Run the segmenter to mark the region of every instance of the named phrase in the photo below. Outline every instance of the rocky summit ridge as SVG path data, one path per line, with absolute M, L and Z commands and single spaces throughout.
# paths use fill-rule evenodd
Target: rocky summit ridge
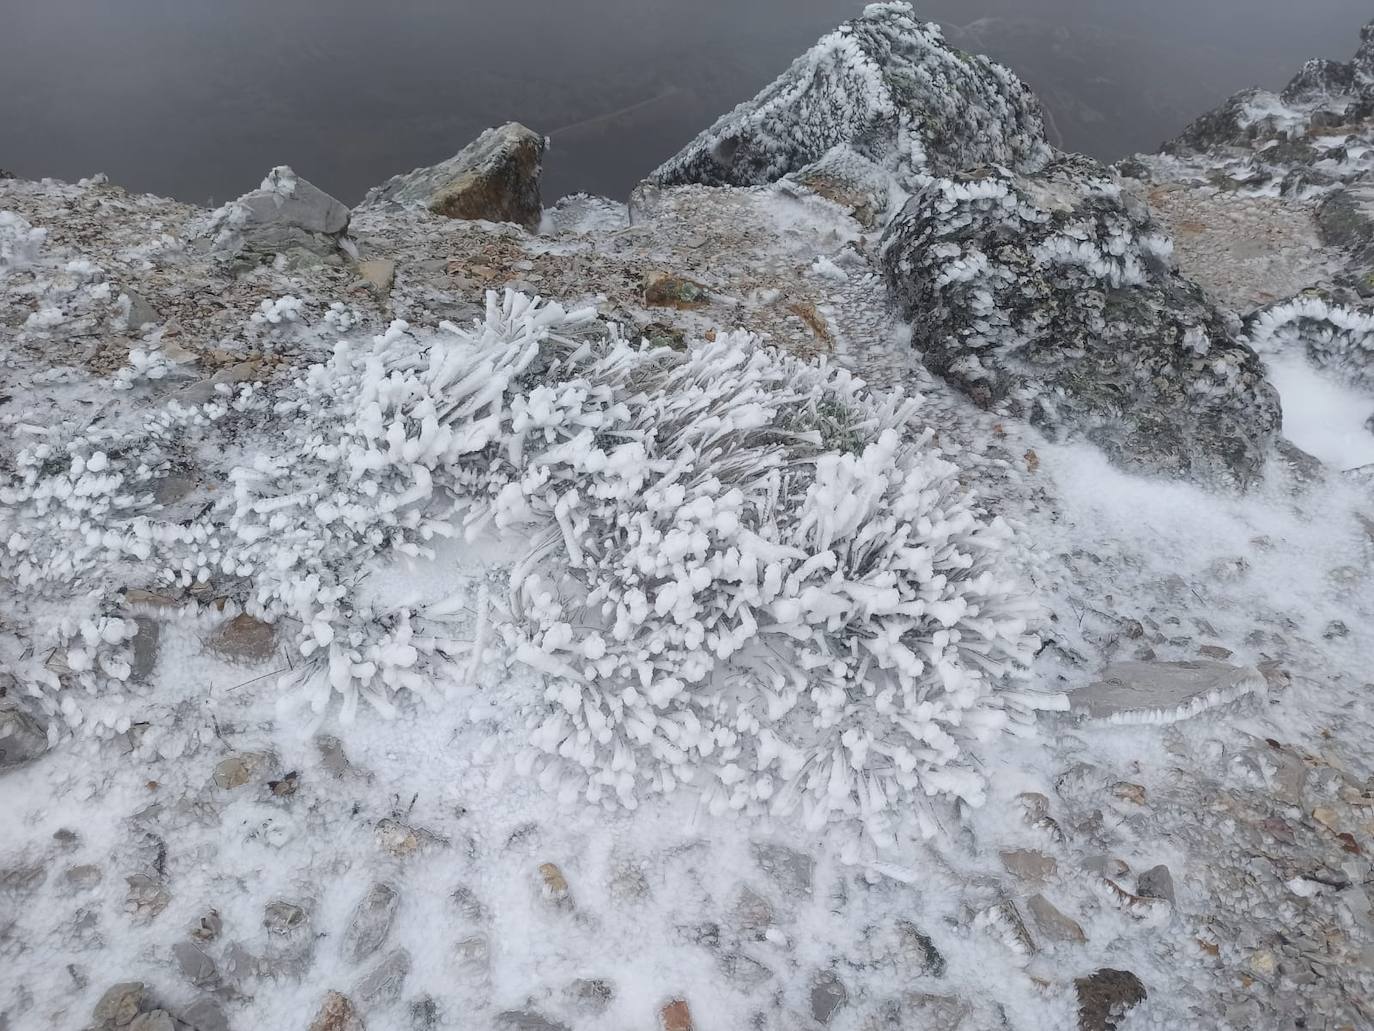
M 1371 36 L 1350 62 L 1311 61 L 1282 93 L 1242 92 L 1162 149 L 1108 166 L 1049 146 L 1034 97 L 1011 71 L 952 47 L 904 3 L 872 4 L 660 166 L 628 200 L 540 196 L 545 140 L 518 123 L 491 129 L 445 162 L 393 177 L 351 210 L 287 167 L 214 212 L 87 180 L 0 180 L 0 962 L 0 1031 L 63 1026 L 151 1031 L 435 1029 L 1072 1029 L 1366 1027 L 1374 1017 L 1374 768 L 1368 755 L 1374 594 L 1374 372 Z

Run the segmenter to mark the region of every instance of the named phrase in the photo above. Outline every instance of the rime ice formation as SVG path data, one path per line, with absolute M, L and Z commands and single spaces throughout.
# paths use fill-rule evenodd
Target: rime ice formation
M 1182 476 L 1250 482 L 1258 475 L 1279 425 L 1278 403 L 1253 352 L 1236 338 L 1226 319 L 1170 262 L 1171 243 L 1107 170 L 1083 157 L 1064 157 L 1030 177 L 991 167 L 933 181 L 913 197 L 884 233 L 881 263 L 894 296 L 913 323 L 913 340 L 929 368 L 953 381 L 983 405 L 1004 402 L 1052 435 L 1079 431 L 1125 467 Z
M 993 162 L 1029 171 L 1044 163 L 1049 154 L 1037 99 L 1011 72 L 982 56 L 969 55 L 946 44 L 937 25 L 920 23 L 907 3 L 870 4 L 860 16 L 821 40 L 760 94 L 724 116 L 649 176 L 655 184 L 755 185 L 772 182 L 826 158 L 835 147 L 847 149 L 905 183 L 922 173 L 947 174 L 975 164 Z
M 1235 179 L 1254 152 L 1227 147 L 1137 158 L 1120 171 L 1045 152 L 1018 88 L 886 4 L 826 41 L 750 131 L 781 132 L 809 100 L 847 117 L 815 160 L 761 186 L 644 185 L 629 206 L 579 195 L 517 222 L 436 217 L 423 198 L 341 211 L 277 169 L 254 203 L 210 212 L 108 183 L 0 180 L 0 979 L 0 1028 L 275 1029 L 958 1028 L 1060 1031 L 1365 1027 L 1374 995 L 1369 670 L 1374 661 L 1374 525 L 1367 249 L 1327 233 L 1341 185 Z M 1306 138 L 1362 163 L 1368 120 Z M 1356 89 L 1357 72 L 1313 65 L 1299 93 Z M 1278 413 L 1261 371 L 1282 391 L 1285 436 L 1271 448 Z M 973 98 L 971 136 L 948 113 Z M 530 206 L 520 179 L 497 201 Z

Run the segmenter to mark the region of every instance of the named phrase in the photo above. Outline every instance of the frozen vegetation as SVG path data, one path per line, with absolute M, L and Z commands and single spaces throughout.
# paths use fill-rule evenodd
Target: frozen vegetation
M 128 193 L 105 180 L 0 184 L 0 1029 L 377 1031 L 383 1029 L 944 1031 L 1367 1027 L 1374 1018 L 1370 663 L 1374 529 L 1370 277 L 1359 178 L 1368 132 L 1366 62 L 1314 64 L 1224 142 L 1200 134 L 1112 169 L 1047 147 L 1034 99 L 1006 69 L 951 49 L 904 4 L 874 4 L 669 162 L 625 205 L 579 196 L 540 210 L 541 139 L 518 125 L 496 128 L 443 164 L 400 176 L 351 212 L 287 167 L 215 212 Z

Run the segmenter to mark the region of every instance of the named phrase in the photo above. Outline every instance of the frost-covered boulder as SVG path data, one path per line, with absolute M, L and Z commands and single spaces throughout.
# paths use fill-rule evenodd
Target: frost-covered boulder
M 540 180 L 547 139 L 514 121 L 486 131 L 457 154 L 440 164 L 397 176 L 368 192 L 358 210 L 382 207 L 421 207 L 444 217 L 515 223 L 533 231 L 539 225 L 542 215 Z
M 919 22 L 907 3 L 870 4 L 861 15 L 826 36 L 761 93 L 724 116 L 651 174 L 650 180 L 659 185 L 757 185 L 772 182 L 816 162 L 837 146 L 845 146 L 905 181 L 924 171 L 945 175 L 979 163 L 995 162 L 1019 169 L 1034 169 L 1049 157 L 1039 102 L 1015 74 L 986 58 L 965 53 L 947 44 L 938 26 Z
M 1312 291 L 1253 312 L 1245 321 L 1245 338 L 1260 355 L 1277 356 L 1300 353 L 1316 368 L 1332 372 L 1358 387 L 1374 390 L 1374 307 L 1344 295 Z
M 1101 446 L 1116 463 L 1129 468 L 1208 480 L 1249 481 L 1258 471 L 1280 425 L 1279 403 L 1254 352 L 1236 338 L 1225 317 L 1170 265 L 1171 243 L 1105 169 L 1086 157 L 1059 158 L 1038 175 L 1027 177 L 993 167 L 933 181 L 887 226 L 880 260 L 894 296 L 913 323 L 914 339 L 928 366 L 986 405 L 1001 403 L 1053 435 L 1079 433 Z
M 49 744 L 48 734 L 39 722 L 18 707 L 0 707 L 0 772 L 34 761 L 47 751 Z
M 1374 255 L 1374 173 L 1366 173 L 1332 192 L 1321 202 L 1317 212 L 1317 225 L 1322 241 L 1328 245 L 1347 249 L 1356 259 L 1367 259 Z M 1374 283 L 1366 283 L 1366 287 L 1374 287 Z
M 245 251 L 263 253 L 282 253 L 298 248 L 323 256 L 333 255 L 344 246 L 351 215 L 347 206 L 295 174 L 288 166 L 279 166 L 271 171 L 258 189 L 250 192 L 214 211 L 198 228 L 198 234 L 217 252 L 235 254 Z

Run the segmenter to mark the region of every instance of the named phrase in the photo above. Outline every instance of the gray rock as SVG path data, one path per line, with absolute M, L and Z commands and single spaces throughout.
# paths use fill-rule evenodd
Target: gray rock
M 203 996 L 178 1013 L 178 1019 L 184 1027 L 180 1031 L 230 1031 L 229 1022 L 220 1005 L 212 998 Z
M 827 970 L 820 972 L 812 982 L 810 990 L 810 1006 L 812 1017 L 822 1025 L 828 1025 L 836 1012 L 848 1002 L 848 991 L 833 971 Z
M 1175 893 L 1173 879 L 1167 865 L 1159 864 L 1140 874 L 1137 880 L 1137 894 L 1142 897 L 1166 900 L 1171 903 L 1175 903 Z
M 999 856 L 1004 867 L 1008 872 L 1023 880 L 1044 880 L 1054 876 L 1057 871 L 1057 861 L 1054 857 L 1036 850 L 1001 850 Z
M 986 407 L 997 406 L 1028 420 L 1053 437 L 1081 436 L 1100 446 L 1116 464 L 1134 471 L 1245 485 L 1258 478 L 1279 430 L 1281 408 L 1256 353 L 1233 333 L 1232 325 L 1199 288 L 1171 269 L 1169 240 L 1105 168 L 1088 158 L 1065 155 L 1032 177 L 987 167 L 936 180 L 917 192 L 884 232 L 880 261 L 891 292 L 915 328 L 914 343 L 928 366 Z
M 542 218 L 540 179 L 546 139 L 517 122 L 488 130 L 457 154 L 440 164 L 397 176 L 368 192 L 358 209 L 422 207 L 438 215 L 460 219 L 480 219 L 496 222 L 512 222 L 531 230 L 537 228 Z
M 216 654 L 230 661 L 248 664 L 262 663 L 271 658 L 275 652 L 276 628 L 244 613 L 227 620 L 214 629 L 207 642 L 207 647 Z
M 136 683 L 145 683 L 151 675 L 156 665 L 159 648 L 161 624 L 148 616 L 134 616 L 138 631 L 132 641 L 133 660 L 131 664 L 131 680 Z
M 147 325 L 160 323 L 162 319 L 154 307 L 141 295 L 131 290 L 126 290 L 122 292 L 129 301 L 129 310 L 125 320 L 128 330 L 135 333 L 139 332 Z
M 279 253 L 299 248 L 317 255 L 333 255 L 339 250 L 346 236 L 351 216 L 347 207 L 293 172 L 289 167 L 279 166 L 271 171 L 260 187 L 218 210 L 202 231 L 216 252 L 236 254 L 240 252 Z
M 353 962 L 360 962 L 377 951 L 389 934 L 399 902 L 399 894 L 389 884 L 379 883 L 373 885 L 355 909 L 344 935 L 343 946 L 344 955 Z
M 0 708 L 0 772 L 26 764 L 40 758 L 48 750 L 48 738 L 45 729 L 37 720 L 15 707 Z
M 937 26 L 919 22 L 906 4 L 875 5 L 822 39 L 761 93 L 722 117 L 648 177 L 659 186 L 691 184 L 744 186 L 770 183 L 823 159 L 838 146 L 909 181 L 921 172 L 947 174 L 979 163 L 998 163 L 1032 170 L 1049 157 L 1039 103 L 1014 74 L 984 57 L 966 54 L 947 44 Z
M 915 961 L 922 974 L 937 978 L 943 977 L 947 969 L 947 961 L 932 939 L 913 924 L 907 921 L 898 921 L 896 927 L 904 949 Z
M 173 946 L 173 955 L 184 977 L 196 987 L 210 987 L 218 983 L 219 977 L 217 967 L 213 959 L 194 943 L 188 942 L 180 942 Z
M 754 988 L 773 977 L 772 971 L 762 963 L 743 952 L 733 951 L 721 955 L 718 961 L 720 967 L 726 978 L 744 990 Z
M 786 894 L 809 896 L 812 892 L 815 860 L 809 855 L 778 844 L 760 842 L 752 845 L 753 856 L 760 869 L 767 873 Z
M 439 1022 L 439 1009 L 436 1001 L 430 995 L 425 995 L 411 1003 L 409 1010 L 412 1031 L 434 1031 Z
M 144 1013 L 134 1019 L 129 1026 L 129 1031 L 178 1031 L 176 1024 L 171 1015 L 167 1011 L 159 1009 Z
M 1130 972 L 1103 967 L 1091 975 L 1074 980 L 1079 1004 L 1079 1031 L 1115 1031 L 1123 1015 L 1147 997 L 1147 991 L 1137 976 Z
M 1078 943 L 1086 942 L 1086 936 L 1080 924 L 1062 912 L 1042 895 L 1037 893 L 1028 898 L 1026 904 L 1038 931 L 1042 938 L 1052 941 Z
M 103 1023 L 118 1027 L 124 1027 L 131 1023 L 140 1011 L 145 991 L 145 985 L 141 982 L 122 982 L 114 985 L 103 994 L 93 1011 L 94 1020 L 99 1024 Z
M 614 986 L 610 981 L 602 979 L 577 979 L 564 988 L 564 996 L 575 1006 L 588 1012 L 599 1013 L 606 1009 L 614 997 Z
M 1257 669 L 1208 660 L 1174 662 L 1123 662 L 1108 666 L 1098 681 L 1068 693 L 1072 712 L 1090 720 L 1117 723 L 1165 723 L 1178 721 L 1265 689 L 1265 680 Z
M 409 952 L 402 948 L 391 952 L 367 975 L 359 982 L 354 995 L 369 1005 L 380 1005 L 394 1001 L 399 998 L 411 968 L 411 958 Z
M 289 936 L 304 928 L 309 923 L 309 915 L 305 907 L 289 902 L 277 900 L 266 905 L 264 912 L 264 925 L 270 934 L 281 936 Z
M 532 1010 L 512 1010 L 499 1013 L 496 1017 L 496 1027 L 502 1031 L 569 1031 L 568 1026 L 553 1021 Z

